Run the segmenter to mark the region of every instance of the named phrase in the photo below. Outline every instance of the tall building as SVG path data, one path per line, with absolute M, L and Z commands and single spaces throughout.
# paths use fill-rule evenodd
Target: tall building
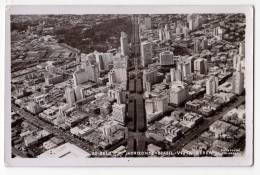
M 188 37 L 189 35 L 189 28 L 185 26 L 184 26 L 182 30 L 183 31 L 184 37 Z
M 241 71 L 241 62 L 242 56 L 239 54 L 235 54 L 233 57 L 233 69 L 237 71 Z
M 206 37 L 202 39 L 201 44 L 201 49 L 204 50 L 208 49 L 208 41 Z
M 219 81 L 218 83 L 218 78 L 214 76 L 211 76 L 206 82 L 206 93 L 207 95 L 211 95 L 215 94 L 218 90 L 218 85 Z
M 190 56 L 190 58 L 189 56 L 187 60 L 190 64 L 190 69 L 193 74 L 194 70 L 194 62 L 196 58 L 192 56 Z
M 239 55 L 242 55 L 240 56 L 245 57 L 245 43 L 243 42 L 242 41 L 239 45 Z
M 112 107 L 112 112 L 113 120 L 114 118 L 117 122 L 118 121 L 122 123 L 125 123 L 125 119 L 126 105 L 124 104 L 119 104 L 115 103 Z
M 108 84 L 110 85 L 114 85 L 112 84 L 116 83 L 115 72 L 114 70 L 110 70 L 108 73 Z
M 165 52 L 161 52 L 159 56 L 160 60 L 160 65 L 173 65 L 174 63 L 173 56 L 173 52 L 169 51 L 163 51 Z
M 145 41 L 141 43 L 141 55 L 142 65 L 145 67 L 149 64 L 153 63 L 152 62 L 152 43 L 148 41 Z
M 178 81 L 182 81 L 183 79 L 182 73 L 180 69 L 177 69 L 177 70 L 173 68 L 169 70 L 171 71 L 170 72 L 171 82 Z
M 196 15 L 194 21 L 194 28 L 196 29 L 200 27 L 201 25 L 201 20 L 200 15 Z
M 69 87 L 68 86 L 65 90 L 65 96 L 67 104 L 68 104 L 71 108 L 76 101 L 76 98 L 74 89 Z
M 195 60 L 194 63 L 194 72 L 198 74 L 205 74 L 205 76 L 208 72 L 207 60 L 202 58 L 199 58 Z
M 122 99 L 123 101 L 122 97 L 123 99 L 123 94 L 122 89 L 116 89 L 115 92 L 115 96 L 117 104 L 122 104 Z
M 232 82 L 232 89 L 233 93 L 240 95 L 241 95 L 244 90 L 244 73 L 240 72 L 241 71 L 237 71 L 233 73 Z
M 157 77 L 158 71 L 157 69 L 147 69 L 143 70 L 143 83 L 145 88 L 146 82 L 150 82 L 151 84 L 152 85 L 156 83 L 157 83 L 158 79 Z
M 90 62 L 92 65 L 97 63 L 98 65 L 99 70 L 102 71 L 106 70 L 108 71 L 110 69 L 109 66 L 110 65 L 112 64 L 113 60 L 112 61 L 113 55 L 112 53 L 104 53 L 95 51 L 91 54 L 88 54 L 86 59 L 85 60 L 90 60 Z M 82 60 L 83 62 L 84 60 L 84 59 Z
M 192 19 L 188 19 L 188 23 L 189 29 L 190 31 L 194 30 L 194 23 Z
M 185 61 L 183 65 L 183 77 L 187 79 L 191 74 L 191 67 L 189 62 Z
M 159 34 L 159 40 L 162 41 L 169 40 L 170 38 L 170 33 L 169 26 L 167 23 L 164 28 L 161 28 L 158 30 Z
M 171 103 L 178 106 L 179 105 L 185 101 L 188 97 L 188 91 L 185 85 L 183 84 L 185 83 L 180 82 L 178 83 L 174 83 L 171 85 L 170 92 L 170 103 Z
M 164 113 L 168 108 L 168 100 L 166 96 L 161 96 L 163 97 L 159 97 L 147 99 L 145 100 L 145 104 L 146 114 L 150 114 L 159 113 Z
M 223 28 L 222 30 L 220 26 L 219 26 L 213 29 L 213 36 L 215 36 L 218 40 L 222 40 L 223 30 Z
M 201 42 L 200 44 L 200 39 L 196 38 L 194 41 L 194 51 L 195 53 L 199 53 L 200 51 L 200 46 Z
M 128 63 L 127 65 L 128 61 L 128 56 L 123 56 L 119 54 L 116 54 L 113 59 L 113 64 L 114 78 L 116 83 L 120 83 L 128 81 L 127 80 L 127 71 Z
M 86 83 L 89 79 L 88 78 L 87 72 L 83 69 L 79 69 L 81 70 L 78 70 L 73 73 L 73 77 L 74 85 L 77 86 L 81 84 L 82 84 Z
M 92 65 L 91 62 L 91 61 L 87 59 L 87 60 L 82 61 L 81 64 L 82 62 L 82 67 L 86 73 L 88 81 L 89 80 L 94 82 L 98 82 L 97 81 L 100 76 L 100 73 L 98 68 L 98 64 L 95 62 L 94 61 Z
M 164 30 L 162 28 L 158 30 L 159 35 L 159 39 L 160 41 L 164 41 L 165 36 L 164 35 Z
M 137 15 L 133 15 L 131 21 L 132 19 L 132 30 L 134 34 L 132 35 L 131 42 L 132 52 L 133 50 L 133 56 L 135 57 L 139 57 L 140 55 L 140 44 L 139 29 L 138 17 Z
M 170 35 L 169 26 L 170 25 L 166 24 L 164 29 L 165 37 L 166 40 L 170 40 Z
M 129 53 L 128 41 L 128 37 L 126 33 L 125 32 L 121 32 L 120 42 L 121 48 L 121 54 L 125 56 L 127 56 Z
M 150 16 L 146 16 L 144 19 L 145 29 L 149 29 L 147 30 L 151 29 L 152 25 L 151 17 Z

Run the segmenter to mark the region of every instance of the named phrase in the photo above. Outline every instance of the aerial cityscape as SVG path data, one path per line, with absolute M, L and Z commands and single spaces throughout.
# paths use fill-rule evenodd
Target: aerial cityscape
M 243 156 L 245 148 L 246 132 L 245 98 L 246 92 L 244 87 L 245 77 L 245 34 L 246 22 L 245 15 L 241 13 L 233 14 L 131 14 L 41 15 L 11 15 L 11 134 L 12 158 L 60 158 L 153 157 L 236 157 Z

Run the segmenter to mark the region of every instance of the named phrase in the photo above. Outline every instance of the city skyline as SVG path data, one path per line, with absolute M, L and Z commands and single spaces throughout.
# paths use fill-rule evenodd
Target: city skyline
M 245 154 L 246 129 L 246 105 L 245 72 L 246 68 L 245 39 L 246 17 L 243 13 L 215 14 L 184 13 L 186 14 L 177 14 L 71 15 L 11 15 L 11 50 L 12 124 L 12 158 L 20 157 L 27 158 L 55 158 L 70 157 L 79 158 L 122 157 L 126 158 L 173 157 L 241 157 Z

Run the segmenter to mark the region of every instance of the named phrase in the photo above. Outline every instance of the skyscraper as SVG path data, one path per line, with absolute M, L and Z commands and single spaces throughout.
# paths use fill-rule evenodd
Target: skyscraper
M 169 51 L 163 51 L 165 52 L 161 52 L 159 56 L 160 60 L 160 65 L 173 65 L 174 63 L 173 56 L 173 52 Z
M 245 57 L 245 43 L 243 42 L 242 41 L 239 45 L 239 55 L 242 55 L 240 56 Z
M 180 69 L 177 69 L 177 70 L 173 68 L 171 69 L 170 70 L 171 82 L 178 81 L 182 81 L 183 79 L 183 75 Z
M 121 104 L 115 103 L 112 107 L 112 113 L 113 119 L 114 119 L 122 123 L 125 123 L 125 117 L 126 105 L 125 104 Z
M 73 105 L 76 101 L 75 93 L 73 88 L 67 87 L 65 90 L 65 95 L 66 101 L 69 106 L 70 107 L 74 106 Z
M 206 93 L 207 95 L 211 95 L 215 94 L 218 90 L 218 85 L 219 81 L 218 83 L 218 78 L 214 76 L 211 76 L 206 82 Z
M 240 95 L 241 95 L 244 90 L 244 73 L 240 72 L 241 71 L 237 71 L 233 73 L 232 82 L 232 89 L 233 93 Z
M 188 97 L 188 91 L 184 84 L 185 83 L 180 82 L 179 83 L 175 83 L 171 85 L 170 92 L 170 103 L 171 103 L 178 106 L 179 105 L 185 101 Z
M 127 71 L 128 63 L 127 65 L 128 60 L 128 56 L 123 56 L 119 54 L 116 54 L 113 59 L 113 67 L 115 82 L 118 83 L 126 82 L 127 80 Z
M 205 74 L 205 76 L 208 72 L 207 60 L 202 58 L 199 58 L 195 60 L 194 63 L 194 72 L 198 74 Z
M 199 53 L 200 51 L 200 39 L 196 38 L 194 41 L 194 51 L 195 53 Z
M 121 32 L 120 42 L 121 48 L 121 54 L 125 56 L 129 54 L 128 39 L 128 37 L 126 33 L 125 32 Z
M 241 62 L 242 56 L 239 54 L 235 54 L 233 57 L 233 69 L 236 71 L 241 71 Z
M 133 54 L 133 56 L 137 58 L 138 57 L 140 56 L 140 45 L 139 30 L 138 16 L 137 15 L 133 15 L 132 18 L 132 31 L 133 33 L 131 38 L 131 42 Z
M 145 41 L 141 43 L 141 55 L 142 65 L 145 67 L 149 64 L 153 63 L 152 62 L 152 46 L 151 42 L 147 41 Z
M 202 39 L 201 44 L 201 49 L 204 50 L 208 49 L 208 41 L 206 37 Z
M 144 19 L 145 29 L 151 29 L 152 25 L 151 21 L 151 17 L 150 16 L 146 16 Z

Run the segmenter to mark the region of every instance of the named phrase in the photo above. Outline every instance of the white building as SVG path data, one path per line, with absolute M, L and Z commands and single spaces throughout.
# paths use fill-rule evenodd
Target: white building
M 233 73 L 232 84 L 232 89 L 233 93 L 240 95 L 244 90 L 244 73 L 236 71 L 236 72 Z
M 65 90 L 65 96 L 67 104 L 71 107 L 73 106 L 73 105 L 76 101 L 75 92 L 73 88 L 67 87 Z
M 39 160 L 41 158 L 47 159 L 46 158 L 65 158 L 73 159 L 71 158 L 86 158 L 90 157 L 90 155 L 89 153 L 85 151 L 73 144 L 69 143 L 65 143 L 65 144 L 59 146 L 53 149 L 51 149 L 43 153 L 38 156 Z
M 148 41 L 145 41 L 141 43 L 141 55 L 142 65 L 145 67 L 150 64 L 152 63 L 152 43 Z
M 121 54 L 125 56 L 129 54 L 128 38 L 127 34 L 125 32 L 121 32 L 120 42 L 121 48 Z
M 112 112 L 113 110 L 112 114 L 113 118 L 114 119 L 119 122 L 124 123 L 125 123 L 125 118 L 126 106 L 125 104 L 121 104 L 115 103 L 112 107 Z
M 184 84 L 185 83 L 180 82 L 178 83 L 174 83 L 171 85 L 170 92 L 170 103 L 175 104 L 173 105 L 178 105 L 185 101 L 188 97 L 188 91 Z

